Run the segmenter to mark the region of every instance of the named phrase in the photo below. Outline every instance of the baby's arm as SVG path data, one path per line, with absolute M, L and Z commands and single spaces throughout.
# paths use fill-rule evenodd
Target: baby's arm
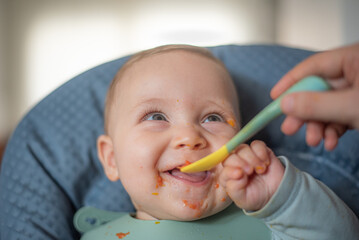
M 311 176 L 297 169 L 284 157 L 275 157 L 272 151 L 266 147 L 264 143 L 259 141 L 255 141 L 250 146 L 246 145 L 241 146 L 238 151 L 225 161 L 223 170 L 220 177 L 220 182 L 237 206 L 243 208 L 246 214 L 263 220 L 273 233 L 272 239 L 359 239 L 359 223 L 358 219 L 355 215 L 345 204 L 342 200 L 338 197 L 325 185 Z M 262 163 L 267 163 L 264 169 L 258 168 Z M 267 149 L 267 157 L 264 149 Z M 256 172 L 256 168 L 262 170 Z
M 266 146 L 264 142 L 256 140 L 249 145 L 243 144 L 239 146 L 234 154 L 227 158 L 223 165 L 224 167 L 220 175 L 220 183 L 226 190 L 228 194 L 237 206 L 248 211 L 255 211 L 264 207 L 276 191 L 282 179 L 284 172 L 284 168 L 279 160 L 270 149 Z

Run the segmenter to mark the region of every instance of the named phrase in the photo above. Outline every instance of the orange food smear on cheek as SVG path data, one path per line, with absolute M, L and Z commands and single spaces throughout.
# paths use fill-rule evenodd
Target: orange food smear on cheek
M 121 233 L 117 233 L 116 236 L 120 239 L 122 239 L 131 233 L 129 232 L 125 233 L 119 232 Z
M 190 207 L 189 208 L 197 211 L 196 216 L 197 217 L 199 218 L 201 215 L 201 208 L 203 204 L 203 201 L 201 201 L 197 203 L 189 203 L 188 200 L 182 200 L 182 201 L 186 207 Z
M 163 182 L 163 180 L 161 176 L 157 176 L 156 182 L 157 180 L 156 184 L 156 188 L 165 186 Z
M 227 123 L 233 127 L 237 126 L 236 125 L 235 120 L 234 119 L 231 119 L 227 120 Z

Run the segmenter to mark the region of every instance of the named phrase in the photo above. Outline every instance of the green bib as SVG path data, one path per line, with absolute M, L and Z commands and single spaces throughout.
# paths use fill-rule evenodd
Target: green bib
M 115 240 L 122 239 L 129 240 L 133 239 L 140 240 L 148 240 L 152 239 L 161 240 L 203 240 L 219 240 L 223 239 L 244 240 L 262 240 L 271 239 L 271 234 L 266 225 L 259 220 L 245 215 L 242 210 L 233 205 L 215 215 L 194 221 L 152 220 L 139 220 L 127 213 L 120 213 L 105 211 L 90 207 L 84 207 L 77 212 L 74 217 L 74 225 L 79 232 L 84 233 L 81 240 Z

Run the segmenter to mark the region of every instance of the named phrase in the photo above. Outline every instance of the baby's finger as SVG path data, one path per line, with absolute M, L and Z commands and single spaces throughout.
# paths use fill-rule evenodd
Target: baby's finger
M 253 173 L 254 169 L 247 161 L 241 158 L 236 154 L 232 154 L 224 161 L 223 165 L 224 167 L 239 168 L 243 170 L 246 174 L 250 175 Z
M 228 181 L 226 185 L 226 191 L 235 204 L 240 208 L 243 208 L 250 211 L 252 210 L 256 210 L 256 206 L 252 207 L 255 203 L 252 202 L 250 198 L 249 200 L 247 194 L 247 190 L 246 188 L 249 183 L 248 175 L 244 175 L 244 177 L 237 181 L 233 180 Z
M 225 188 L 227 193 L 228 193 L 232 200 L 236 201 L 236 200 L 241 198 L 242 190 L 247 186 L 248 182 L 248 176 L 246 175 L 244 175 L 241 179 L 237 180 L 230 180 L 226 182 Z
M 243 170 L 241 168 L 229 167 L 224 167 L 219 177 L 219 184 L 220 182 L 221 186 L 226 187 L 227 182 L 231 180 L 238 180 L 244 176 Z
M 260 160 L 267 166 L 268 166 L 270 162 L 270 158 L 267 146 L 266 145 L 263 141 L 255 140 L 250 144 L 250 145 L 253 151 Z
M 307 121 L 306 136 L 306 141 L 308 145 L 313 146 L 317 146 L 321 141 L 324 137 L 324 123 L 319 122 L 315 121 L 309 121 L 308 123 Z
M 237 156 L 238 155 L 240 159 L 242 159 L 247 162 L 250 166 L 252 166 L 257 174 L 265 173 L 267 165 L 261 161 L 254 152 L 250 146 L 246 145 L 241 145 L 237 152 Z

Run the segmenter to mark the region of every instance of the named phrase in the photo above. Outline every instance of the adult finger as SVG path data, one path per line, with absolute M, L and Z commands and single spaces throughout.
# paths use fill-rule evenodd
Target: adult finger
M 324 137 L 324 123 L 316 121 L 309 121 L 308 123 L 307 121 L 306 136 L 306 141 L 309 146 L 317 146 L 321 141 Z
M 295 83 L 305 77 L 312 75 L 316 75 L 320 76 L 324 78 L 338 78 L 342 77 L 343 71 L 343 59 L 348 51 L 348 47 L 340 48 L 328 51 L 315 54 L 301 62 L 297 65 L 280 79 L 272 89 L 270 93 L 271 97 L 274 99 L 281 95 L 282 93 Z
M 326 150 L 330 151 L 334 150 L 338 143 L 338 139 L 344 134 L 347 129 L 344 125 L 332 123 L 330 123 L 325 127 L 324 134 L 324 145 L 326 149 Z
M 303 125 L 304 123 L 304 121 L 298 118 L 291 116 L 287 116 L 284 120 L 281 126 L 281 131 L 287 135 L 291 135 L 295 134 Z
M 330 122 L 344 124 L 359 129 L 359 109 L 357 105 L 359 102 L 359 89 L 353 88 L 351 89 L 346 89 L 338 91 L 322 92 L 305 92 L 289 94 L 282 99 L 281 104 L 281 108 L 284 114 L 296 117 L 305 120 L 314 120 L 326 122 Z

